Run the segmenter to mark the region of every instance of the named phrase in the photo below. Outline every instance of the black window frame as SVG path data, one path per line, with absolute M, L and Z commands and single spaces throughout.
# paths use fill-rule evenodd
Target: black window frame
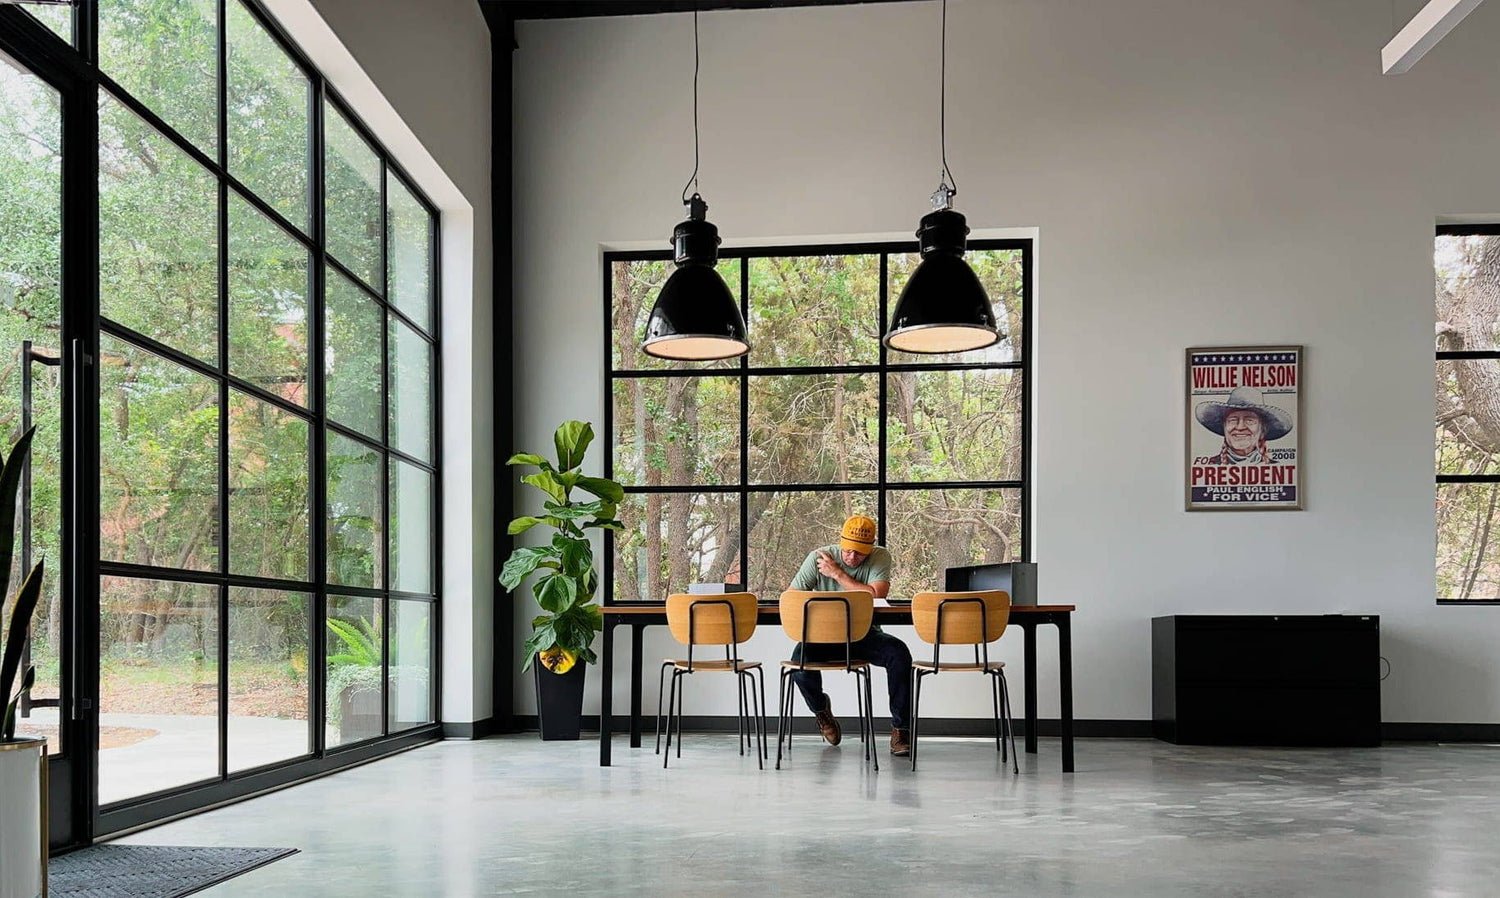
M 1500 224 L 1445 224 L 1436 226 L 1434 239 L 1449 236 L 1500 236 Z M 1435 350 L 1435 361 L 1484 359 L 1500 361 L 1500 348 L 1492 350 Z M 1440 486 L 1446 483 L 1483 483 L 1500 485 L 1500 474 L 1478 475 L 1455 475 L 1435 474 L 1436 484 Z M 1469 607 L 1491 605 L 1500 605 L 1500 596 L 1474 599 L 1459 599 L 1436 596 L 1436 603 L 1440 606 L 1450 606 Z
M 1021 252 L 1022 339 L 1017 346 L 1019 359 L 1006 362 L 893 362 L 882 340 L 876 364 L 837 366 L 755 366 L 755 349 L 731 367 L 681 367 L 641 369 L 616 369 L 613 356 L 613 265 L 623 262 L 672 261 L 672 251 L 607 251 L 603 253 L 603 332 L 605 477 L 613 478 L 615 449 L 614 392 L 616 381 L 628 379 L 735 377 L 739 382 L 740 453 L 737 485 L 624 485 L 625 495 L 713 494 L 732 495 L 739 499 L 740 559 L 749 558 L 748 497 L 751 493 L 874 492 L 877 498 L 878 543 L 885 544 L 887 535 L 887 496 L 892 492 L 952 489 L 1020 490 L 1020 550 L 1014 561 L 1032 560 L 1032 402 L 1034 278 L 1034 240 L 1030 238 L 969 239 L 968 251 L 1007 250 Z M 931 481 L 891 481 L 887 472 L 887 413 L 888 373 L 908 372 L 1010 370 L 1022 377 L 1020 480 Z M 753 483 L 749 472 L 749 389 L 752 376 L 842 375 L 871 373 L 877 377 L 879 430 L 877 480 L 842 483 Z M 821 244 L 721 247 L 718 258 L 740 261 L 739 303 L 746 321 L 751 320 L 749 260 L 761 258 L 875 255 L 879 257 L 878 333 L 885 334 L 895 298 L 890 296 L 889 256 L 915 254 L 918 247 L 909 242 L 882 241 Z M 626 601 L 615 600 L 615 535 L 605 530 L 602 602 L 606 604 L 660 605 L 666 597 Z
M 67 77 L 74 100 L 75 124 L 65 134 L 64 253 L 74 252 L 72 286 L 64 286 L 64 315 L 76 316 L 78 383 L 64 427 L 75 434 L 73 522 L 79 559 L 70 581 L 78 613 L 68 615 L 73 634 L 62 688 L 89 722 L 90 737 L 70 740 L 90 768 L 72 805 L 88 825 L 75 831 L 75 844 L 314 777 L 441 737 L 443 448 L 441 212 L 259 0 L 216 0 L 216 146 L 207 154 L 99 67 L 99 0 L 75 0 L 70 41 L 19 8 L 0 7 L 0 51 Z M 97 751 L 99 608 L 101 579 L 114 576 L 214 586 L 217 592 L 218 775 L 103 805 L 98 803 Z M 101 334 L 127 343 L 214 382 L 218 407 L 217 466 L 217 568 L 193 570 L 102 560 L 98 535 L 102 514 L 97 465 L 100 383 L 97 364 Z M 103 90 L 213 178 L 217 213 L 217 361 L 210 364 L 102 316 L 98 271 L 98 96 Z M 235 587 L 269 589 L 310 595 L 308 689 L 309 752 L 274 763 L 231 771 L 228 766 L 229 626 L 231 592 Z M 229 400 L 233 390 L 302 420 L 308 427 L 308 579 L 291 580 L 230 573 Z M 232 192 L 308 252 L 307 319 L 307 405 L 299 405 L 229 371 L 229 199 Z M 238 1 L 309 82 L 308 220 L 294 223 L 229 170 L 227 5 Z M 378 440 L 328 419 L 324 392 L 325 282 L 328 269 L 336 270 L 382 310 L 380 424 Z M 340 113 L 380 159 L 380 284 L 369 284 L 329 253 L 324 215 L 324 100 Z M 382 615 L 381 734 L 331 747 L 326 742 L 327 607 L 331 595 L 376 599 Z M 380 465 L 382 579 L 375 589 L 328 585 L 326 436 L 333 432 L 375 452 Z M 391 233 L 387 222 L 389 178 L 398 178 L 431 218 L 428 324 L 414 321 L 389 297 Z M 391 477 L 398 459 L 430 475 L 430 593 L 392 589 Z M 401 599 L 430 605 L 428 697 L 431 721 L 393 730 L 390 698 L 393 603 Z M 399 320 L 427 345 L 430 368 L 429 458 L 422 461 L 391 444 L 392 326 Z M 78 248 L 93 247 L 84 261 Z

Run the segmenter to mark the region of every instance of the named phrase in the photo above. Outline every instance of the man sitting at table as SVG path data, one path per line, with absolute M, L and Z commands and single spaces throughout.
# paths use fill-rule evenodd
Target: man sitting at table
M 875 544 L 877 529 L 875 520 L 855 514 L 844 523 L 838 544 L 815 549 L 808 555 L 791 583 L 791 589 L 819 591 L 865 591 L 877 598 L 887 597 L 893 560 L 887 548 Z M 867 636 L 851 645 L 852 658 L 885 668 L 892 722 L 891 753 L 903 757 L 911 752 L 908 722 L 912 657 L 906 644 L 873 624 Z M 841 742 L 841 726 L 831 711 L 831 698 L 823 691 L 820 671 L 800 671 L 792 675 L 809 708 L 815 713 L 820 734 L 831 746 Z M 805 652 L 808 661 L 843 661 L 844 646 L 836 644 L 816 644 L 806 648 L 799 643 L 792 654 L 792 661 L 801 661 Z

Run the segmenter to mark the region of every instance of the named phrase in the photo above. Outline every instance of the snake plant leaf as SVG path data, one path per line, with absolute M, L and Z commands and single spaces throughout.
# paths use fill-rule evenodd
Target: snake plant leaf
M 44 580 L 44 561 L 39 561 L 33 568 L 16 595 L 3 655 L 0 666 L 0 699 L 8 702 L 15 693 L 15 684 L 25 644 L 29 633 L 31 617 L 38 602 Z M 0 734 L 0 740 L 10 740 L 13 736 L 14 721 L 10 720 L 10 730 Z
M 591 423 L 576 421 L 564 422 L 555 432 L 554 440 L 559 462 L 559 470 L 568 471 L 581 465 L 586 451 L 594 437 Z
M 15 514 L 19 489 L 35 430 L 33 426 L 25 432 L 16 443 L 0 469 L 0 589 L 10 582 L 16 532 Z
M 609 479 L 584 476 L 578 479 L 576 486 L 606 501 L 618 504 L 624 500 L 624 488 L 618 483 Z

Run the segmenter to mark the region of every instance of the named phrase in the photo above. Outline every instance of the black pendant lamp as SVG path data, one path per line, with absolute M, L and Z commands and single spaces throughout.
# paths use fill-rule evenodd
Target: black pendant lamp
M 694 75 L 694 117 L 695 169 L 681 195 L 689 217 L 675 227 L 672 239 L 676 268 L 662 288 L 648 320 L 642 350 L 649 355 L 671 360 L 708 361 L 744 356 L 750 350 L 746 326 L 737 301 L 715 268 L 720 240 L 716 226 L 706 220 L 707 204 L 696 190 L 698 170 L 698 120 L 697 97 L 698 65 L 698 26 L 696 9 L 694 13 L 695 68 Z M 695 188 L 690 198 L 688 188 Z
M 952 199 L 958 190 L 946 160 L 946 0 L 943 0 L 940 120 L 942 163 L 939 186 L 932 196 L 933 211 L 922 217 L 917 233 L 922 260 L 899 295 L 884 342 L 888 348 L 905 352 L 931 354 L 961 352 L 986 348 L 1002 339 L 988 298 L 981 283 L 963 257 L 969 230 L 964 216 L 952 208 Z

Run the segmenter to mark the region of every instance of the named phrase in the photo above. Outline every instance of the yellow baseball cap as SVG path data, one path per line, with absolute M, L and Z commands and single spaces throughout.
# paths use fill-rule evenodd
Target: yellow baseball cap
M 868 517 L 855 515 L 848 518 L 841 529 L 840 548 L 868 554 L 874 547 L 877 534 L 877 526 L 875 521 Z

